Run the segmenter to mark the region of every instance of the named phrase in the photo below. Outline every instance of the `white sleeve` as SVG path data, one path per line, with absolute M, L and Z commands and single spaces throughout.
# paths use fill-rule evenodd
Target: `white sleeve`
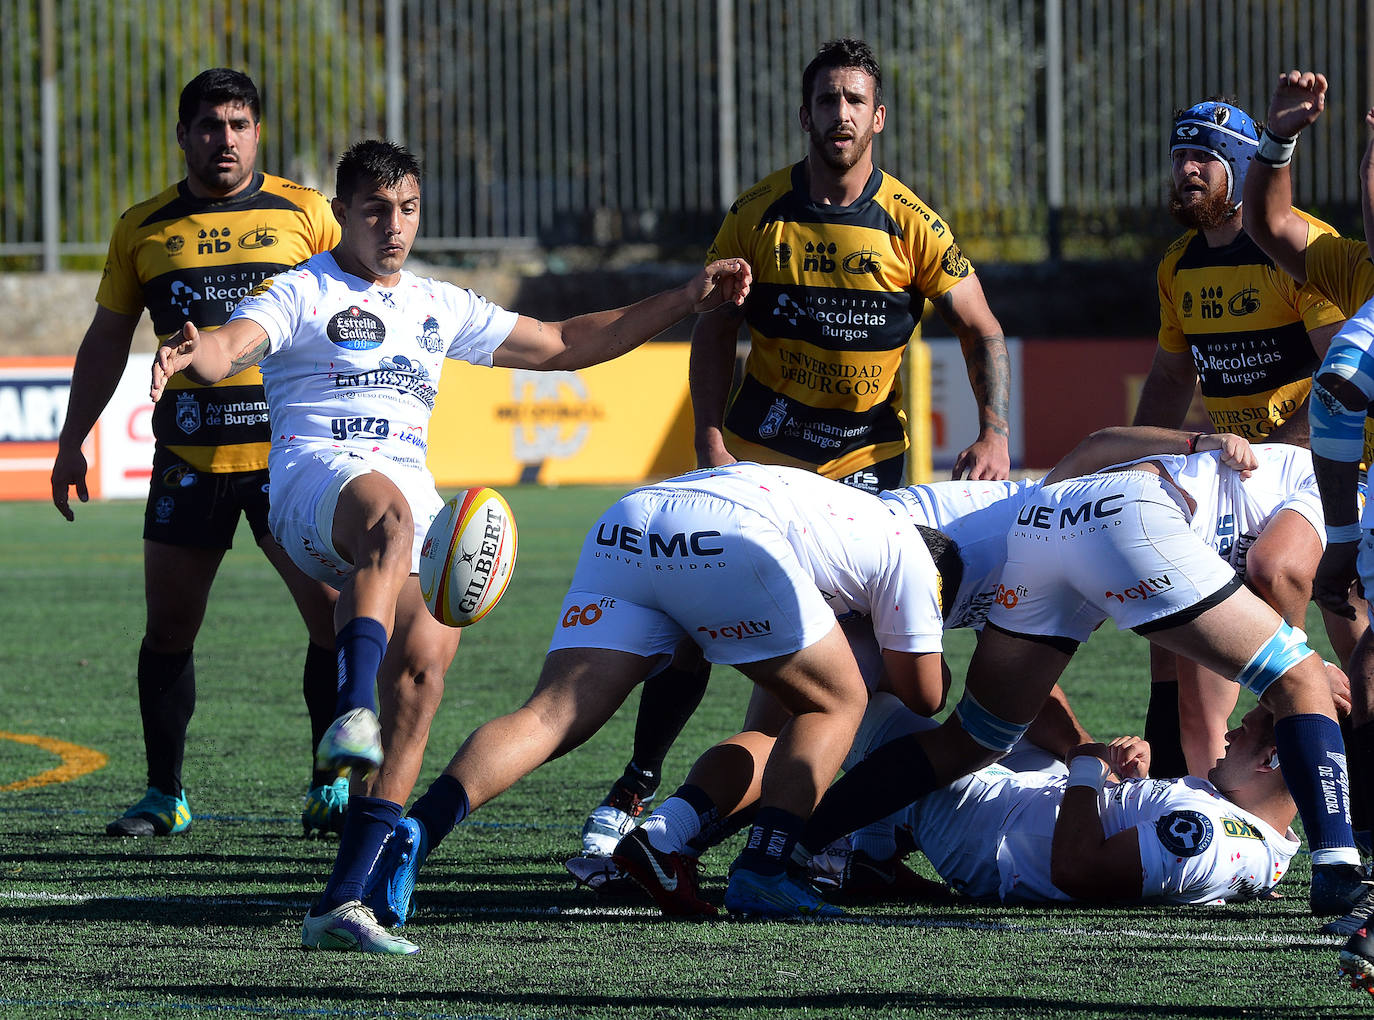
M 262 327 L 267 334 L 270 355 L 290 346 L 300 322 L 302 303 L 301 295 L 302 289 L 319 290 L 313 275 L 303 270 L 295 270 L 262 280 L 236 307 L 228 320 L 248 319 Z
M 450 286 L 445 292 L 458 323 L 458 327 L 445 353 L 446 357 L 484 367 L 492 366 L 494 352 L 512 332 L 519 315 L 505 309 L 468 290 Z
M 871 616 L 875 638 L 883 649 L 920 653 L 942 652 L 944 623 L 939 600 L 939 577 L 929 557 L 902 556 L 897 569 L 889 574 L 871 596 Z

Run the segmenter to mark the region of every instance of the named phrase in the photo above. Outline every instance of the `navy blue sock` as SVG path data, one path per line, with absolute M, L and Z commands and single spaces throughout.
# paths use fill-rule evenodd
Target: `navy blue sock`
M 355 796 L 350 799 L 334 867 L 325 889 L 311 914 L 319 916 L 350 900 L 361 900 L 370 874 L 380 855 L 387 836 L 394 830 L 402 815 L 402 805 L 377 798 Z
M 839 837 L 855 831 L 865 825 L 882 819 L 942 785 L 937 779 L 930 761 L 918 739 L 919 734 L 910 734 L 888 742 L 875 750 L 828 789 L 803 830 L 800 841 L 811 853 L 819 852 Z
M 337 656 L 334 650 L 309 642 L 303 670 L 302 688 L 311 727 L 310 758 L 313 764 L 314 752 L 325 732 L 336 717 L 334 713 L 337 693 Z M 310 787 L 326 785 L 337 778 L 337 773 L 332 771 L 312 771 Z
M 1339 852 L 1354 847 L 1349 814 L 1349 798 L 1345 748 L 1337 722 L 1322 715 L 1304 714 L 1288 716 L 1275 722 L 1275 742 L 1285 781 L 1297 807 L 1313 857 L 1313 864 L 1336 863 L 1349 857 L 1349 853 Z
M 469 799 L 463 786 L 457 779 L 445 773 L 440 775 L 410 809 L 408 816 L 417 821 L 424 827 L 428 838 L 428 851 L 432 853 L 433 849 L 470 813 Z
M 779 808 L 765 807 L 759 809 L 749 833 L 745 847 L 736 860 L 737 866 L 759 874 L 774 875 L 781 873 L 791 859 L 792 851 L 803 826 L 803 818 Z
M 338 681 L 335 714 L 336 718 L 355 708 L 363 707 L 375 712 L 377 707 L 375 692 L 378 671 L 387 646 L 386 628 L 377 620 L 367 617 L 355 617 L 347 622 L 336 634 Z

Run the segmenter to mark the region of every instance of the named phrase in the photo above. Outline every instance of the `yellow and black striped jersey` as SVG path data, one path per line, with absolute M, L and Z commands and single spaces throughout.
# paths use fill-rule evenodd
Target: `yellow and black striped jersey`
M 908 444 L 899 371 L 903 352 L 917 327 L 927 299 L 937 298 L 974 272 L 946 224 L 901 182 L 876 168 L 859 199 L 847 206 L 819 205 L 808 196 L 804 162 L 774 172 L 741 195 L 731 207 L 711 247 L 708 259 L 743 257 L 753 266 L 754 281 L 744 310 L 752 341 L 741 384 L 732 395 L 725 420 L 727 445 L 738 458 L 806 466 L 834 479 L 901 454 Z
M 115 226 L 96 303 L 116 313 L 138 317 L 146 306 L 159 339 L 173 335 L 188 319 L 201 328 L 222 326 L 240 299 L 263 279 L 287 269 L 336 244 L 340 230 L 326 199 L 319 192 L 279 177 L 257 173 L 247 189 L 222 201 L 196 198 L 183 181 L 126 211 Z M 152 423 L 156 443 L 202 471 L 222 472 L 266 469 L 270 432 L 260 372 L 254 367 L 209 387 L 200 387 L 178 374 L 169 382 L 167 395 L 155 405 Z
M 1215 429 L 1259 442 L 1291 416 L 1310 392 L 1312 374 L 1320 363 L 1307 331 L 1341 321 L 1345 316 L 1316 289 L 1301 286 L 1283 271 L 1243 232 L 1225 247 L 1209 248 L 1202 233 L 1191 229 L 1169 247 L 1159 265 L 1160 347 L 1172 353 L 1189 353 L 1196 367 L 1205 404 Z M 1309 240 L 1334 228 L 1300 212 L 1309 225 Z
M 1305 265 L 1309 285 L 1334 303 L 1347 319 L 1374 296 L 1374 264 L 1371 260 L 1369 248 L 1365 241 L 1329 234 L 1324 234 L 1310 240 L 1305 254 Z

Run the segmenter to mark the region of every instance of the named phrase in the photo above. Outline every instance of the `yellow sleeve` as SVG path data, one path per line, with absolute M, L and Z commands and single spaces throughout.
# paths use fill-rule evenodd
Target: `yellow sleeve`
M 96 295 L 97 303 L 108 310 L 125 315 L 140 316 L 144 309 L 144 297 L 134 261 L 133 245 L 127 231 L 128 217 L 127 212 L 118 222 L 112 234 L 103 273 Z

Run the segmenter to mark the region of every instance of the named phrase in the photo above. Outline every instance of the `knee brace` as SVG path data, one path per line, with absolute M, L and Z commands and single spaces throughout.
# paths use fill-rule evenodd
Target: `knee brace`
M 1008 752 L 1027 731 L 1030 724 L 1020 724 L 1007 721 L 989 712 L 966 690 L 955 709 L 955 714 L 965 731 L 976 743 L 1000 754 Z
M 1295 665 L 1310 655 L 1316 654 L 1306 643 L 1306 633 L 1281 621 L 1275 632 L 1254 654 L 1235 678 L 1236 682 L 1258 696 L 1262 696 L 1269 686 Z

